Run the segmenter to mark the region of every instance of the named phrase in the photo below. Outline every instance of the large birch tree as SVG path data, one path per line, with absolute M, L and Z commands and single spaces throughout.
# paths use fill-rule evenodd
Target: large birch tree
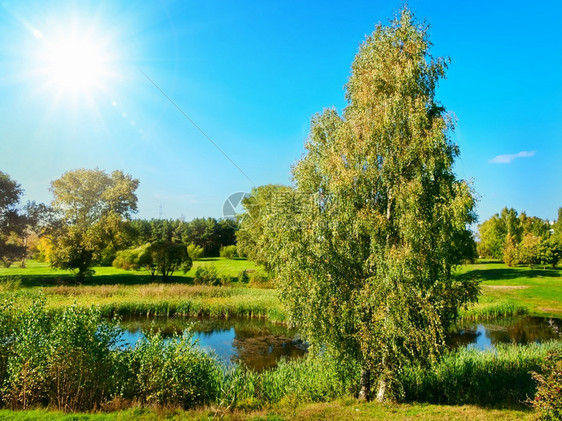
M 360 397 L 383 399 L 398 387 L 397 374 L 406 363 L 426 364 L 436 360 L 444 348 L 447 329 L 454 321 L 461 306 L 476 299 L 478 288 L 474 282 L 457 280 L 452 274 L 453 268 L 474 252 L 473 241 L 468 225 L 475 221 L 473 194 L 469 185 L 456 177 L 452 167 L 460 149 L 450 140 L 455 120 L 435 98 L 436 87 L 445 74 L 449 60 L 431 57 L 428 27 L 418 23 L 406 7 L 387 26 L 379 25 L 359 48 L 346 89 L 347 106 L 341 115 L 335 109 L 328 109 L 313 117 L 305 155 L 292 169 L 296 188 L 288 193 L 300 207 L 276 208 L 270 204 L 264 217 L 264 234 L 271 239 L 264 253 L 268 253 L 292 320 L 311 342 L 344 359 L 354 360 L 361 368 Z

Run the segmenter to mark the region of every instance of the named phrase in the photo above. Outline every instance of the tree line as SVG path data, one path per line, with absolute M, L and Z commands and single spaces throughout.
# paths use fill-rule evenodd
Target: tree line
M 30 202 L 22 206 L 20 202 L 23 191 L 21 185 L 4 173 L 0 171 L 0 261 L 7 267 L 19 260 L 24 267 L 26 258 L 31 257 L 50 263 L 52 267 L 75 270 L 80 280 L 90 273 L 93 265 L 111 265 L 122 251 L 143 248 L 142 267 L 152 267 L 151 273 L 160 273 L 164 278 L 172 272 L 174 267 L 189 268 L 191 259 L 203 256 L 218 256 L 221 248 L 235 244 L 236 221 L 211 218 L 197 218 L 191 221 L 156 219 L 132 219 L 132 215 L 137 212 L 137 200 L 136 191 L 140 181 L 121 171 L 114 171 L 110 174 L 98 169 L 78 169 L 67 172 L 51 183 L 52 201 L 49 205 Z
M 477 247 L 478 253 L 481 257 L 501 260 L 508 266 L 523 264 L 530 266 L 537 265 L 550 266 L 554 269 L 562 257 L 562 207 L 558 211 L 558 220 L 550 221 L 533 216 L 529 216 L 524 212 L 518 213 L 515 209 L 506 207 L 478 226 L 478 239 Z

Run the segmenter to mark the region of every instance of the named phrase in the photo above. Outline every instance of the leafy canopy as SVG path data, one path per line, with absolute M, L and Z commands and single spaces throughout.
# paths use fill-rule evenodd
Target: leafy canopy
M 456 178 L 452 167 L 460 149 L 449 139 L 454 120 L 435 99 L 435 90 L 446 69 L 447 60 L 429 55 L 430 44 L 427 28 L 417 23 L 409 10 L 405 9 L 387 26 L 379 25 L 361 46 L 353 64 L 346 94 L 348 104 L 342 115 L 332 108 L 313 117 L 305 155 L 292 169 L 296 188 L 287 192 L 295 206 L 278 208 L 269 203 L 262 219 L 266 241 L 262 244 L 276 273 L 293 322 L 297 323 L 313 344 L 326 346 L 329 351 L 360 362 L 362 367 L 362 395 L 368 395 L 371 383 L 377 384 L 379 398 L 384 398 L 395 384 L 395 374 L 405 363 L 434 361 L 443 348 L 447 328 L 455 319 L 459 308 L 477 297 L 477 285 L 470 281 L 459 281 L 451 275 L 452 268 L 474 253 L 472 236 L 466 225 L 475 222 L 474 199 L 469 184 Z
M 137 209 L 137 198 L 135 194 L 139 181 L 120 171 L 114 171 L 110 174 L 98 169 L 78 169 L 64 173 L 62 177 L 50 183 L 54 199 L 51 205 L 62 214 L 62 219 L 52 235 L 53 249 L 50 257 L 53 267 L 77 270 L 80 280 L 84 277 L 95 260 L 100 260 L 104 249 L 113 248 L 116 243 L 125 243 L 126 222 Z

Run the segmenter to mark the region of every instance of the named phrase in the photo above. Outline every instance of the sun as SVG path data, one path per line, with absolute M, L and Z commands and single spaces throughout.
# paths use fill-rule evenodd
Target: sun
M 89 39 L 72 36 L 67 38 L 59 39 L 49 43 L 47 50 L 44 66 L 44 70 L 48 79 L 48 82 L 62 89 L 75 90 L 89 90 L 102 85 L 109 72 L 104 54 L 99 45 Z
M 91 95 L 97 91 L 105 90 L 114 72 L 112 68 L 114 60 L 108 40 L 92 29 L 75 23 L 69 26 L 61 25 L 55 30 L 42 32 L 38 30 L 34 32 L 34 36 L 40 44 L 36 58 L 36 73 L 40 75 L 46 89 L 55 91 L 58 96 L 66 93 Z

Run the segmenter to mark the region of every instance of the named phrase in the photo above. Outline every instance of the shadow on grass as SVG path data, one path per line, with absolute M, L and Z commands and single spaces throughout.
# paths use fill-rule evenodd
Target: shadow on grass
M 54 273 L 52 274 L 24 275 L 17 275 L 21 280 L 22 287 L 44 287 L 66 285 L 86 285 L 90 286 L 101 285 L 144 285 L 152 283 L 184 284 L 193 285 L 193 277 L 177 276 L 168 277 L 164 283 L 161 276 L 152 277 L 151 275 L 139 274 L 132 273 L 128 274 L 93 275 L 85 278 L 82 282 L 78 282 L 77 278 L 73 275 L 69 274 L 60 274 Z
M 462 274 L 457 275 L 458 279 L 464 280 L 467 279 L 477 279 L 485 281 L 490 281 L 511 280 L 521 278 L 557 278 L 562 276 L 561 271 L 559 270 L 537 268 L 531 269 L 524 267 L 504 267 L 506 268 L 490 269 L 474 269 Z

